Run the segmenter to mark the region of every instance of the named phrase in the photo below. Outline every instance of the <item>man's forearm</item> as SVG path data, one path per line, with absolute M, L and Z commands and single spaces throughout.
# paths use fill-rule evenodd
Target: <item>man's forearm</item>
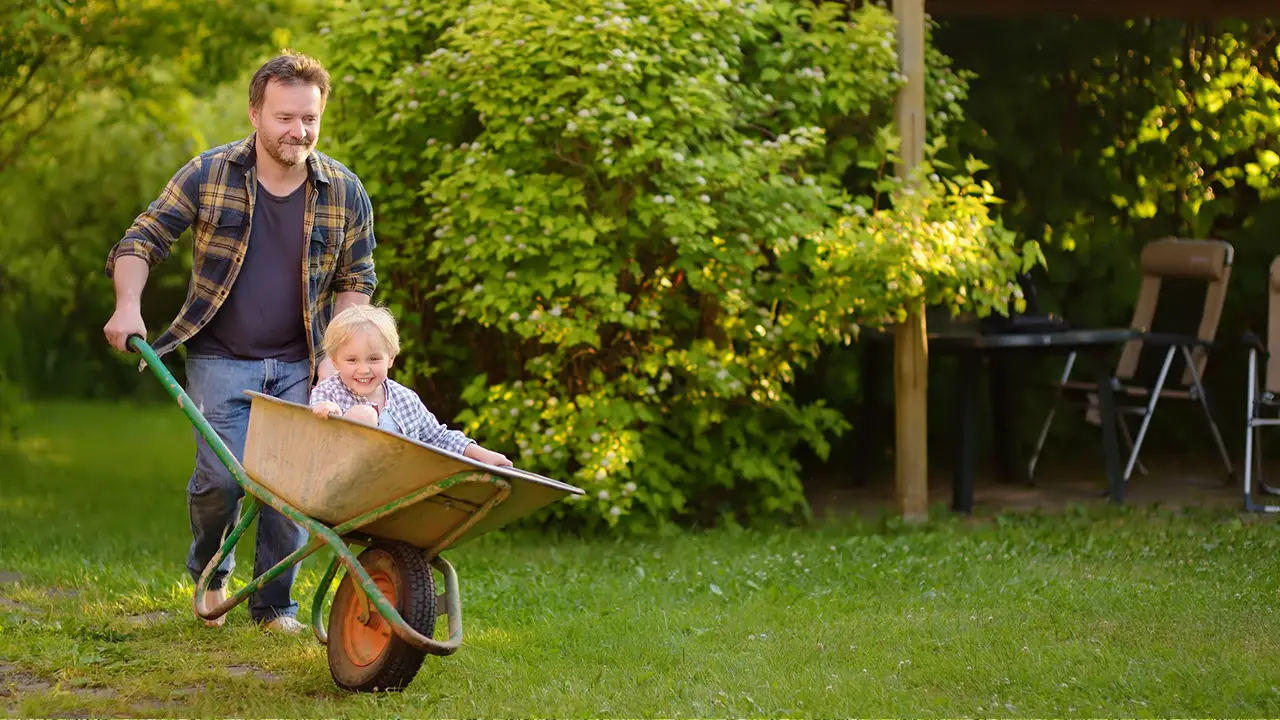
M 347 308 L 356 305 L 366 305 L 370 303 L 370 296 L 360 292 L 340 292 L 335 294 L 334 313 L 335 316 Z
M 149 275 L 149 265 L 147 261 L 139 257 L 133 256 L 122 256 L 117 259 L 113 275 L 113 281 L 115 292 L 116 308 L 139 308 L 141 303 L 141 296 Z

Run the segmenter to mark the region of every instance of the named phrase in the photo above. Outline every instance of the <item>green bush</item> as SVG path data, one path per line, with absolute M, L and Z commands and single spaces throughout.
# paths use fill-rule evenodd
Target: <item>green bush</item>
M 827 343 L 850 340 L 863 322 L 879 324 L 921 299 L 979 309 L 1008 302 L 1011 275 L 1024 262 L 986 212 L 990 196 L 966 178 L 942 179 L 926 166 L 908 187 L 891 180 L 891 108 L 899 83 L 892 16 L 875 5 L 849 12 L 843 4 L 639 0 L 561 4 L 507 0 L 473 4 L 406 2 L 392 11 L 358 5 L 335 21 L 330 46 L 341 102 L 337 133 L 376 203 L 383 298 L 401 319 L 405 339 L 398 377 L 437 399 L 462 387 L 459 421 L 483 441 L 513 453 L 518 465 L 586 487 L 587 497 L 554 509 L 592 523 L 712 516 L 724 512 L 771 516 L 806 510 L 794 451 L 805 444 L 822 456 L 847 421 L 820 402 L 798 404 L 788 390 L 796 372 Z M 931 51 L 930 123 L 939 128 L 958 117 L 966 80 Z

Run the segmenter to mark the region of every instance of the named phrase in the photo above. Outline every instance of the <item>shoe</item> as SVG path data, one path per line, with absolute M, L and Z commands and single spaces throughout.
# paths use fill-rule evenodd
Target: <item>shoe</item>
M 261 624 L 261 628 L 267 632 L 294 635 L 302 633 L 306 628 L 306 626 L 292 617 L 286 616 L 279 616 L 269 621 Z
M 220 588 L 216 590 L 206 590 L 204 597 L 204 604 L 206 608 L 212 608 L 226 600 L 226 588 Z M 212 620 L 201 618 L 206 627 L 217 628 L 221 627 L 225 624 L 226 616 L 224 615 Z

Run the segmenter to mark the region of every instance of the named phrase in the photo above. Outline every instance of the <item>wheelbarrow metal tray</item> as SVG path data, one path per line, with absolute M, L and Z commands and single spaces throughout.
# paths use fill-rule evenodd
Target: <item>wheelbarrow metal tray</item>
M 583 495 L 582 489 L 515 468 L 498 468 L 373 427 L 335 417 L 319 418 L 308 407 L 249 391 L 252 401 L 243 465 L 250 476 L 299 511 L 333 527 L 458 475 L 490 474 L 510 484 L 510 495 L 449 544 L 451 548 L 531 513 L 570 494 Z M 454 528 L 462 524 L 501 490 L 489 482 L 460 483 L 358 529 L 362 535 L 406 542 L 424 549 L 445 550 L 437 544 Z

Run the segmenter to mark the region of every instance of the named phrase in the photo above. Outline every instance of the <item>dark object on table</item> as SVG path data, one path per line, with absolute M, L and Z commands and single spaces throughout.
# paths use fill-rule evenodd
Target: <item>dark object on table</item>
M 1020 274 L 1017 278 L 1018 284 L 1022 290 L 1025 303 L 1023 312 L 1017 312 L 1011 301 L 1008 316 L 990 315 L 980 321 L 980 330 L 983 334 L 1040 333 L 1063 331 L 1070 329 L 1068 324 L 1062 318 L 1049 314 L 1041 314 L 1035 286 L 1029 274 Z

